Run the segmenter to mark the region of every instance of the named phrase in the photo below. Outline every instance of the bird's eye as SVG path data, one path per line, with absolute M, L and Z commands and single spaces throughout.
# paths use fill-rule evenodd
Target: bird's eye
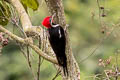
M 51 17 L 49 20 L 50 24 L 51 22 Z

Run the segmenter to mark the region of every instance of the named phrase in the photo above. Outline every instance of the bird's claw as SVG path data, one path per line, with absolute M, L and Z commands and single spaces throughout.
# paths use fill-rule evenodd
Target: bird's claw
M 70 25 L 66 24 L 64 30 L 65 32 L 69 26 Z

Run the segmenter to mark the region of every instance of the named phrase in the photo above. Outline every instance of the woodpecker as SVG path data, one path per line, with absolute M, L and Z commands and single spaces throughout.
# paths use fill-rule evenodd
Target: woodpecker
M 58 61 L 59 66 L 62 66 L 63 68 L 64 74 L 67 75 L 68 75 L 67 62 L 67 58 L 65 53 L 66 39 L 64 30 L 59 24 L 55 24 L 53 18 L 53 16 L 47 16 L 49 17 L 45 17 L 42 23 L 43 26 L 47 28 L 49 41 L 52 48 L 55 54 Z

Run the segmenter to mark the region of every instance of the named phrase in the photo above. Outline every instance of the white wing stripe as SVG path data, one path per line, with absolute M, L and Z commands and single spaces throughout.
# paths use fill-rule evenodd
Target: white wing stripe
M 59 30 L 59 38 L 61 38 L 62 37 L 60 29 Z

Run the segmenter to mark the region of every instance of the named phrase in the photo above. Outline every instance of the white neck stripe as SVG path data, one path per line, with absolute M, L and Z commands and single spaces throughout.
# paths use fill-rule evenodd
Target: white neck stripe
M 58 27 L 60 25 L 58 24 L 54 25 L 51 26 L 53 27 Z

